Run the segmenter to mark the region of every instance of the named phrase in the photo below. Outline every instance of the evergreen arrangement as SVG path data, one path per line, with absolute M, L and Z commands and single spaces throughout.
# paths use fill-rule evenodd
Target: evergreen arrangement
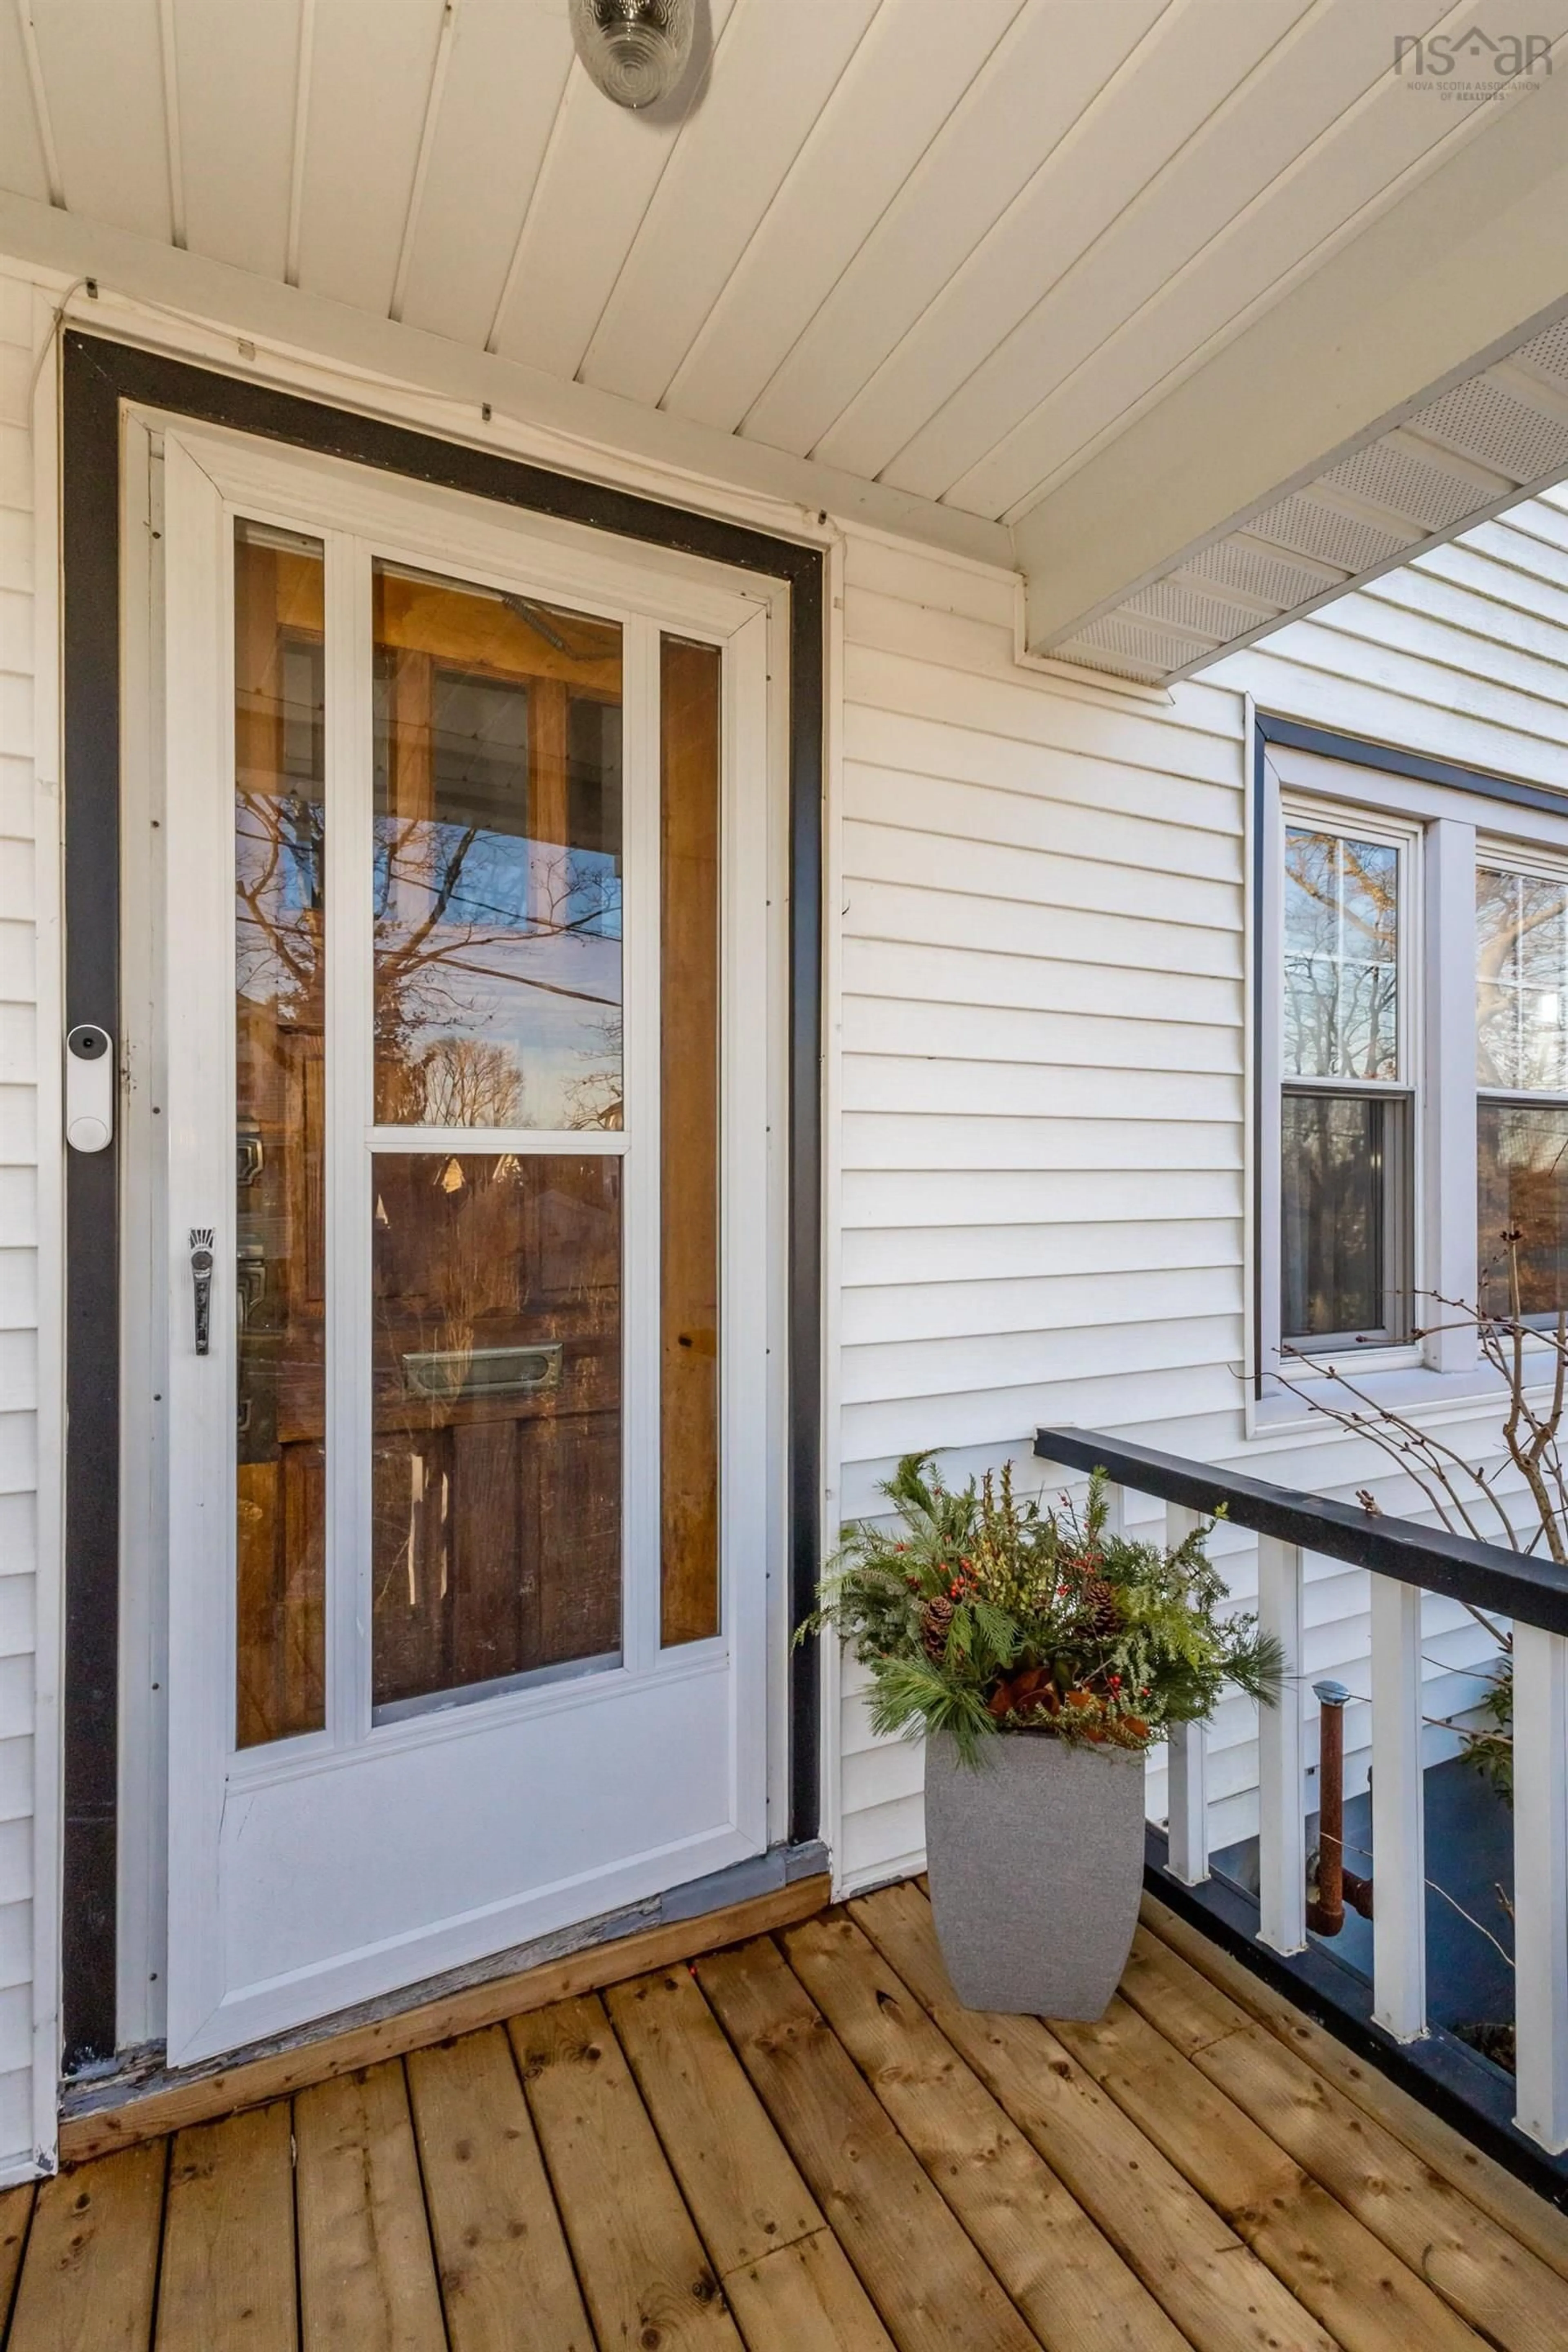
M 866 1522 L 850 1528 L 819 1589 L 819 1605 L 800 1635 L 832 1628 L 871 1672 L 870 1718 L 879 1734 L 950 1734 L 966 1762 L 979 1762 L 984 1739 L 998 1733 L 1033 1733 L 1084 1744 L 1144 1751 L 1173 1725 L 1207 1717 L 1228 1682 L 1267 1705 L 1279 1697 L 1282 1663 L 1279 1646 L 1248 1614 L 1221 1615 L 1226 1591 L 1205 1552 L 1205 1527 L 1169 1549 L 1110 1530 L 1104 1473 L 1095 1473 L 1081 1513 L 1063 1497 L 1059 1512 L 1014 1496 L 1010 1469 L 954 1492 L 942 1486 L 931 1454 L 907 1455 L 882 1488 L 897 1517 L 892 1530 Z

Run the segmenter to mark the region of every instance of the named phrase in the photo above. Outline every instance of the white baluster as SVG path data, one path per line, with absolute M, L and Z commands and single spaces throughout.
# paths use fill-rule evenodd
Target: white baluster
M 1413 2040 L 1426 2031 L 1425 1926 L 1426 1894 L 1422 1735 L 1421 1589 L 1373 1573 L 1371 1608 L 1373 1896 L 1373 2021 L 1398 2041 Z
M 1201 1721 L 1173 1727 L 1169 1737 L 1168 1867 L 1173 1876 L 1186 1885 L 1197 1885 L 1208 1877 L 1206 1761 L 1206 1727 Z M 1166 1504 L 1166 1542 L 1172 1549 L 1180 1545 L 1194 1528 L 1203 1524 L 1202 1516 L 1178 1504 Z
M 1259 1537 L 1258 1574 L 1259 1630 L 1275 1637 L 1283 1654 L 1284 1679 L 1278 1705 L 1259 1707 L 1259 1939 L 1283 1954 L 1302 1949 L 1306 1942 L 1305 1892 L 1306 1846 L 1302 1762 L 1302 1570 L 1300 1547 L 1266 1535 Z
M 1568 2149 L 1568 1638 L 1520 1623 L 1514 1632 L 1513 1744 L 1517 2083 L 1519 2127 L 1554 2155 Z

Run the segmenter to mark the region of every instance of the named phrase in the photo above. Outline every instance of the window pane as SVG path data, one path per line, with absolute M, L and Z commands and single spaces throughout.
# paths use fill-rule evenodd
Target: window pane
M 1477 875 L 1477 990 L 1478 1083 L 1483 1087 L 1517 1091 L 1568 1092 L 1568 885 L 1558 881 L 1482 866 Z
M 619 1649 L 621 1612 L 621 1166 L 617 1158 L 379 1152 L 372 1159 L 374 1368 L 373 1688 L 378 1706 L 581 1661 L 611 1662 Z
M 236 525 L 236 1014 L 237 1416 L 237 1742 L 242 1748 L 318 1728 L 324 1722 L 324 1352 L 323 1037 L 325 989 L 322 549 L 320 542 L 243 521 Z
M 720 654 L 716 648 L 665 638 L 661 649 L 662 1242 L 661 1385 L 662 1639 L 667 1646 L 706 1637 L 720 1630 L 719 1521 L 719 1223 Z
M 1479 1260 L 1481 1307 L 1504 1314 L 1512 1311 L 1509 1235 L 1515 1234 L 1520 1286 L 1519 1313 L 1528 1316 L 1554 1315 L 1568 1297 L 1568 1109 L 1548 1105 L 1508 1104 L 1482 1100 L 1479 1107 Z
M 1286 835 L 1284 919 L 1284 1067 L 1288 1076 L 1388 1080 L 1397 1077 L 1398 852 L 1394 846 L 1291 825 Z
M 621 631 L 616 625 L 378 563 L 375 572 L 375 1116 L 381 1123 L 574 1129 L 617 1128 L 621 1125 Z
M 1399 1188 L 1394 1160 L 1406 1106 L 1397 1098 L 1287 1093 L 1282 1102 L 1282 1330 L 1287 1340 L 1320 1339 L 1358 1333 L 1388 1331 L 1396 1306 L 1389 1296 L 1395 1277 L 1391 1257 Z

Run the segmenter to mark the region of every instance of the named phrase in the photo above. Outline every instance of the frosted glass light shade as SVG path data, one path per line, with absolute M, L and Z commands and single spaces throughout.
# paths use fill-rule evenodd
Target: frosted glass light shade
M 571 0 L 571 24 L 575 49 L 595 84 L 617 105 L 633 110 L 646 108 L 668 93 L 679 79 L 690 55 L 694 26 L 694 0 Z

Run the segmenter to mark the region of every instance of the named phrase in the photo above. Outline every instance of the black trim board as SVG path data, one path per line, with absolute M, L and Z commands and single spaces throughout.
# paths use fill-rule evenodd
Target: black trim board
M 788 1341 L 788 1546 L 792 1622 L 813 1607 L 819 1560 L 820 1416 L 822 823 L 826 562 L 820 549 L 250 383 L 93 335 L 69 331 L 63 346 L 63 617 L 65 730 L 65 888 L 68 1024 L 91 1019 L 120 1037 L 120 457 L 121 405 L 132 402 L 784 581 L 790 589 Z M 67 2071 L 111 2057 L 115 2044 L 119 1621 L 119 1196 L 115 1154 L 68 1155 L 66 1366 L 67 1411 L 63 2038 Z M 804 1845 L 819 1831 L 819 1673 L 815 1644 L 791 1652 L 789 1840 Z
M 1568 1573 L 1552 1562 L 1287 1487 L 1079 1427 L 1037 1429 L 1033 1451 L 1037 1457 L 1087 1472 L 1100 1468 L 1114 1484 L 1192 1509 L 1207 1519 L 1224 1515 L 1229 1523 L 1419 1588 L 1446 1595 L 1481 1611 L 1568 1636 Z
M 1272 743 L 1416 781 L 1463 791 L 1474 795 L 1561 816 L 1568 814 L 1568 792 L 1558 792 L 1489 772 L 1478 770 L 1270 714 L 1258 713 L 1254 720 L 1258 745 Z M 1257 772 L 1259 787 L 1264 778 L 1260 761 Z

